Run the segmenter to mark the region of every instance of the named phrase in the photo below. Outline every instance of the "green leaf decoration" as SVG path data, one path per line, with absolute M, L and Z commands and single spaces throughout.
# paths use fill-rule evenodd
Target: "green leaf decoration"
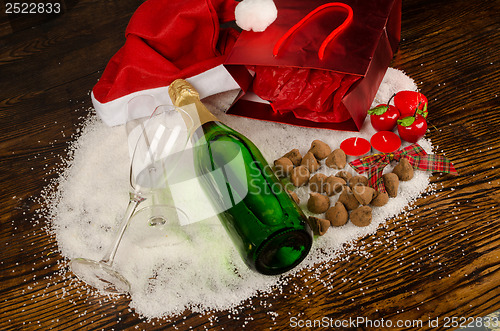
M 402 119 L 400 119 L 396 122 L 400 125 L 405 127 L 410 126 L 414 123 L 415 119 L 415 117 L 411 116 L 409 116 Z
M 378 106 L 369 110 L 368 109 L 368 114 L 371 115 L 381 115 L 385 113 L 388 109 L 388 106 L 386 105 L 384 106 Z
M 425 118 L 426 118 L 428 114 L 427 109 L 427 102 L 426 104 L 425 102 L 424 107 L 422 110 L 418 110 L 417 113 L 421 115 Z

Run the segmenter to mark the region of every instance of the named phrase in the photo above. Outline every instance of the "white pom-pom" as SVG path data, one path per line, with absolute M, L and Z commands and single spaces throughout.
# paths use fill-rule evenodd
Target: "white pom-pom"
M 256 32 L 262 32 L 271 24 L 272 24 L 277 17 L 277 9 L 273 1 L 274 0 L 242 0 L 236 7 L 235 12 L 236 24 L 241 28 L 248 31 L 252 30 Z

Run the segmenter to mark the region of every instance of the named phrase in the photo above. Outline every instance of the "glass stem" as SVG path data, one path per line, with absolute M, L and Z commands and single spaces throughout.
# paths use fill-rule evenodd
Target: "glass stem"
M 108 249 L 107 253 L 105 254 L 103 258 L 100 262 L 107 264 L 108 266 L 112 266 L 116 253 L 125 231 L 127 228 L 132 218 L 132 216 L 136 210 L 138 205 L 146 199 L 135 193 L 130 192 L 130 197 L 128 205 L 125 213 L 122 219 L 118 233 L 112 245 Z

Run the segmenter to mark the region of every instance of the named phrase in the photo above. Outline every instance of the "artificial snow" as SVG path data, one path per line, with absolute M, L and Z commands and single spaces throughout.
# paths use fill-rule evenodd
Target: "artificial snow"
M 339 228 L 330 228 L 324 236 L 315 238 L 310 254 L 299 266 L 287 274 L 279 276 L 264 276 L 248 269 L 236 251 L 229 237 L 216 217 L 182 226 L 177 233 L 171 233 L 168 228 L 148 226 L 146 222 L 133 222 L 127 230 L 117 253 L 114 266 L 131 284 L 131 307 L 146 318 L 159 318 L 178 315 L 189 309 L 195 312 L 230 309 L 253 297 L 280 287 L 288 281 L 296 272 L 319 263 L 323 264 L 333 262 L 362 237 L 373 235 L 385 221 L 399 214 L 428 188 L 430 173 L 415 170 L 415 176 L 410 182 L 401 182 L 398 197 L 390 199 L 386 206 L 373 208 L 373 219 L 371 225 L 361 228 L 349 223 Z M 92 115 L 87 121 L 79 137 L 71 147 L 71 157 L 56 184 L 54 193 L 46 196 L 46 216 L 50 222 L 50 231 L 55 235 L 61 254 L 69 260 L 79 257 L 100 260 L 108 246 L 112 242 L 128 201 L 130 159 L 128 149 L 126 130 L 122 127 L 108 127 Z M 270 163 L 292 149 L 297 147 L 302 154 L 306 153 L 312 141 L 318 139 L 328 143 L 332 149 L 338 148 L 344 139 L 355 136 L 369 138 L 375 133 L 368 118 L 360 132 L 347 132 L 305 128 L 232 116 L 224 113 L 231 99 L 227 93 L 204 100 L 220 120 L 251 139 Z M 392 94 L 400 90 L 417 90 L 415 83 L 401 71 L 389 68 L 373 104 L 386 102 Z M 308 215 L 306 205 L 309 192 L 308 187 L 300 187 L 296 191 L 301 201 L 300 205 Z M 329 169 L 322 160 L 319 171 L 328 175 L 335 174 L 337 170 Z M 432 152 L 432 144 L 427 140 L 422 138 L 419 142 L 427 152 Z M 338 198 L 338 194 L 330 198 L 332 206 Z M 192 201 L 193 208 L 197 207 L 197 201 Z M 390 171 L 393 166 L 388 166 L 384 172 Z

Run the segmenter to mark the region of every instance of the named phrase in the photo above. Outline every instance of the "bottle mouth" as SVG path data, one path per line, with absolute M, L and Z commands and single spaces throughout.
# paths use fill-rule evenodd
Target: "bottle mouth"
M 312 235 L 306 230 L 289 229 L 289 228 L 278 233 L 267 239 L 258 250 L 256 256 L 255 267 L 258 272 L 267 275 L 277 275 L 289 271 L 299 264 L 308 254 L 312 245 Z

